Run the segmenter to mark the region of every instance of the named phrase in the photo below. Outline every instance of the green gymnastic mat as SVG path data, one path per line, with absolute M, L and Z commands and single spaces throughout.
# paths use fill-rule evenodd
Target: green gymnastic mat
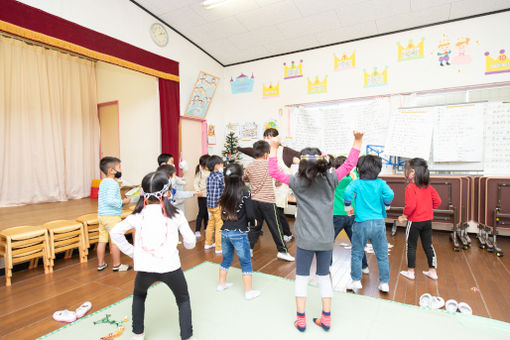
M 199 340 L 227 340 L 242 339 L 246 340 L 309 339 L 402 339 L 406 338 L 421 339 L 510 339 L 510 324 L 482 317 L 447 312 L 443 310 L 431 310 L 381 299 L 335 291 L 332 306 L 332 323 L 329 333 L 313 324 L 312 318 L 319 316 L 321 311 L 319 291 L 317 287 L 309 286 L 307 306 L 307 330 L 303 333 L 298 332 L 293 325 L 295 314 L 294 281 L 262 273 L 254 273 L 253 278 L 254 288 L 262 292 L 261 296 L 251 301 L 245 301 L 240 269 L 232 268 L 229 273 L 228 281 L 234 283 L 233 287 L 223 292 L 216 291 L 219 264 L 205 262 L 186 271 L 185 274 L 189 287 L 192 309 L 194 337 Z M 80 319 L 38 339 L 57 340 L 100 339 L 114 332 L 118 327 L 114 324 L 106 323 L 94 324 L 94 322 L 104 319 L 107 314 L 111 315 L 109 319 L 119 322 L 126 316 L 125 330 L 117 339 L 131 339 L 131 313 L 132 297 L 130 296 L 98 311 L 91 313 Z M 146 302 L 145 331 L 147 340 L 179 339 L 178 311 L 173 295 L 167 286 L 161 282 L 152 286 L 149 290 Z

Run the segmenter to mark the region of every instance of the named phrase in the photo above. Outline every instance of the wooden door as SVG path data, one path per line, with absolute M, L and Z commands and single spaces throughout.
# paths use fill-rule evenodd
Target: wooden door
M 118 102 L 111 102 L 98 104 L 98 112 L 100 128 L 100 158 L 107 156 L 120 158 L 119 122 L 119 109 Z
M 188 163 L 189 169 L 183 172 L 183 177 L 186 181 L 186 190 L 194 191 L 193 186 L 194 175 L 196 166 L 202 153 L 202 140 L 203 136 L 202 131 L 202 122 L 198 120 L 194 120 L 183 118 L 181 120 L 181 145 L 182 157 Z M 185 214 L 188 221 L 195 221 L 198 211 L 198 205 L 196 197 L 185 201 Z M 196 227 L 192 224 L 192 231 Z

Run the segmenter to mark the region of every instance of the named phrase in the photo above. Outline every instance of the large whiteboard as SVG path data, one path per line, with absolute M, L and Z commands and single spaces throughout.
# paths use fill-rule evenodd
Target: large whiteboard
M 305 106 L 298 106 L 290 108 L 290 136 L 292 136 L 292 147 L 298 150 L 308 147 L 318 147 L 323 152 L 334 155 L 347 154 L 352 146 L 353 138 L 352 131 L 356 129 L 365 131 L 364 141 L 362 150 L 365 150 L 366 144 L 384 145 L 386 138 L 390 115 L 390 103 L 388 97 L 381 97 L 368 100 Z

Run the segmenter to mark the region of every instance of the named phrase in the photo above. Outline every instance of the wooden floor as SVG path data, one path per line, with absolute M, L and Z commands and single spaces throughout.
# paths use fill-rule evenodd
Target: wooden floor
M 25 225 L 41 225 L 52 220 L 65 219 L 69 219 L 73 220 L 78 217 L 85 214 L 97 212 L 97 200 L 88 198 L 84 198 L 82 199 L 72 200 L 61 202 L 55 202 L 0 208 L 0 230 L 1 230 L 11 227 Z
M 413 282 L 399 275 L 399 271 L 405 269 L 405 233 L 401 228 L 393 238 L 388 228 L 388 241 L 394 245 L 390 253 L 390 294 L 382 294 L 377 290 L 378 280 L 376 259 L 373 253 L 368 255 L 370 275 L 363 275 L 363 288 L 360 294 L 417 305 L 420 295 L 427 292 L 448 299 L 467 302 L 473 309 L 474 314 L 510 322 L 510 256 L 499 258 L 478 248 L 475 240 L 471 250 L 456 253 L 452 250 L 447 233 L 434 231 L 434 244 L 438 257 L 438 281 L 430 280 L 420 273 L 426 268 L 426 258 L 419 244 L 417 254 L 417 278 Z M 0 339 L 33 339 L 62 326 L 51 318 L 54 311 L 65 309 L 74 310 L 87 299 L 93 303 L 93 312 L 132 294 L 135 272 L 113 273 L 110 268 L 102 272 L 96 272 L 97 263 L 93 250 L 87 263 L 80 264 L 76 256 L 68 260 L 56 260 L 54 273 L 45 276 L 41 268 L 13 273 L 12 287 L 5 287 L 4 277 L 0 277 Z M 295 275 L 295 264 L 276 259 L 276 249 L 268 230 L 264 226 L 265 233 L 254 250 L 253 270 L 292 279 Z M 349 278 L 350 262 L 350 251 L 339 244 L 348 243 L 345 235 L 341 234 L 335 247 L 332 277 L 335 288 L 341 290 Z M 204 251 L 202 238 L 198 240 L 196 249 L 190 250 L 181 249 L 182 268 L 188 269 L 205 261 L 220 263 L 222 257 L 214 254 L 214 249 Z M 72 218 L 90 211 L 78 211 L 78 206 L 91 208 L 94 212 L 93 201 L 77 200 L 76 207 L 61 210 L 69 216 L 49 216 L 53 209 L 41 209 L 48 214 L 44 219 Z M 33 209 L 27 209 L 22 217 L 10 216 L 10 222 L 23 219 L 30 222 L 5 223 L 4 219 L 7 214 L 0 209 L 0 218 L 3 227 L 19 224 L 40 224 L 46 221 L 38 221 Z M 498 239 L 504 251 L 510 249 L 510 237 Z M 295 254 L 295 242 L 290 242 L 289 247 L 291 254 Z M 107 261 L 111 267 L 111 258 L 107 255 Z M 123 260 L 126 264 L 130 259 L 124 256 Z M 233 265 L 240 267 L 237 259 Z M 203 287 L 212 291 L 215 287 Z M 6 209 L 19 209 L 23 207 Z

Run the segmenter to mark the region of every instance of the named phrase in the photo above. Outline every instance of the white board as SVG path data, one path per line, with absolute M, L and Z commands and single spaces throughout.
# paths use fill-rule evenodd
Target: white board
M 385 154 L 409 158 L 420 157 L 426 159 L 430 157 L 433 127 L 433 122 L 437 112 L 437 107 L 426 108 L 400 109 L 393 113 L 390 121 L 388 133 L 384 149 Z
M 433 141 L 433 160 L 435 163 L 444 162 L 481 162 L 483 159 L 483 152 L 484 140 L 483 136 L 484 126 L 484 115 L 486 103 L 473 103 L 471 104 L 451 105 L 447 106 L 437 107 L 437 113 L 434 126 Z

